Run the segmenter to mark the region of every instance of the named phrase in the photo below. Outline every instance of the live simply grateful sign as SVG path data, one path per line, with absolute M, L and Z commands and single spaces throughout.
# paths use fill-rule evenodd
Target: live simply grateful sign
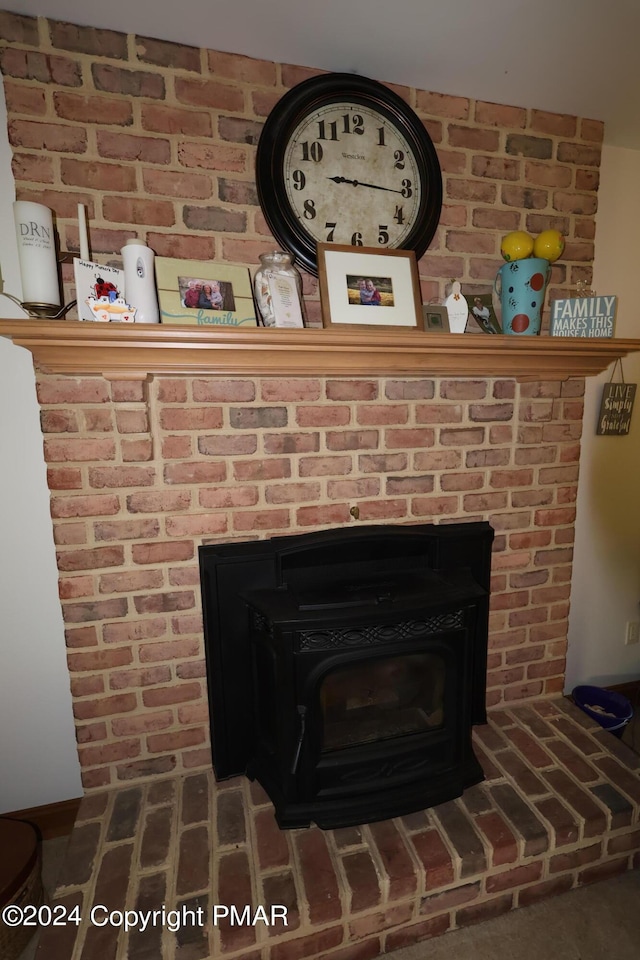
M 629 433 L 637 385 L 632 383 L 618 382 L 610 382 L 604 385 L 596 433 L 603 436 L 624 435 Z

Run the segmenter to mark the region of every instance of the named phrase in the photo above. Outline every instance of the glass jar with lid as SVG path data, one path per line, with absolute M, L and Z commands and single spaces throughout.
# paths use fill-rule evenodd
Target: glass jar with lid
M 256 302 L 262 323 L 266 327 L 304 327 L 304 314 L 301 276 L 293 264 L 291 255 L 287 251 L 273 250 L 260 255 L 260 265 L 254 277 L 254 290 Z

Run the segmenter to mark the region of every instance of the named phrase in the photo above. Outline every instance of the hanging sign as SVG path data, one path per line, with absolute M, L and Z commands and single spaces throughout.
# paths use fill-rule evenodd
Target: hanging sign
M 621 375 L 623 382 L 610 382 L 604 385 L 597 426 L 596 435 L 610 436 L 619 435 L 627 435 L 630 429 L 631 419 L 637 385 L 630 383 L 625 383 L 622 368 L 622 363 L 619 359 Z

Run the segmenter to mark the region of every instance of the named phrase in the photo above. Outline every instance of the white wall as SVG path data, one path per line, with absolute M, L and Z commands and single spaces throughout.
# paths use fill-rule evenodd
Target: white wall
M 624 646 L 626 621 L 640 620 L 640 354 L 636 353 L 623 360 L 624 379 L 639 384 L 629 435 L 617 437 L 597 437 L 595 431 L 603 384 L 611 379 L 611 370 L 587 382 L 579 487 L 575 558 L 571 602 L 566 692 L 579 683 L 612 684 L 640 678 L 640 645 Z M 619 299 L 616 336 L 640 338 L 640 243 L 637 235 L 640 225 L 640 151 L 605 145 L 602 156 L 593 286 L 598 294 L 617 294 Z
M 57 574 L 34 374 L 31 353 L 0 337 L 0 813 L 76 798 L 83 795 L 75 739 L 61 611 L 57 591 Z M 0 76 L 0 221 L 5 225 L 0 234 L 0 261 L 6 291 L 21 297 L 21 292 L 11 204 L 15 196 L 8 140 L 4 90 Z M 0 296 L 0 317 L 25 317 L 24 313 L 8 299 Z

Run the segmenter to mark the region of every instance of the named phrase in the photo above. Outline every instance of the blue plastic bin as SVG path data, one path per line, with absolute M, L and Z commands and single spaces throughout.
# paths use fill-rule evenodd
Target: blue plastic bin
M 605 729 L 613 733 L 618 737 L 622 736 L 625 727 L 633 717 L 634 713 L 633 708 L 629 700 L 620 693 L 589 685 L 579 685 L 573 689 L 572 696 L 576 705 Z M 589 705 L 600 707 L 614 716 L 608 716 L 591 709 Z

